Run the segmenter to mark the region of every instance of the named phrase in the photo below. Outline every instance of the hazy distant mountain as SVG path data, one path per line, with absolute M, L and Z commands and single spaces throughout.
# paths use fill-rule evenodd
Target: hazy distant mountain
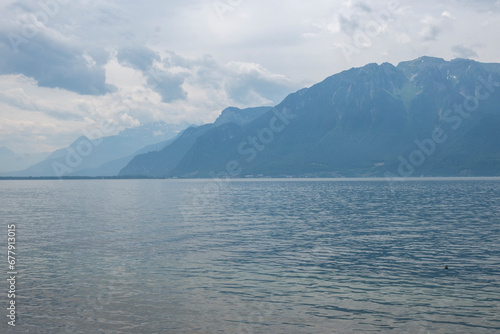
M 132 158 L 134 153 L 142 149 L 149 145 L 157 144 L 161 146 L 149 146 L 151 150 L 161 148 L 162 141 L 166 146 L 166 140 L 173 138 L 186 125 L 169 125 L 163 122 L 147 124 L 139 127 L 124 130 L 120 134 L 95 140 L 90 140 L 84 136 L 80 137 L 67 148 L 60 149 L 52 153 L 44 160 L 24 170 L 2 175 L 15 176 L 108 176 L 116 175 Z
M 197 127 L 191 127 L 187 129 L 171 143 L 160 151 L 138 155 L 120 172 L 119 176 L 150 176 L 154 177 L 168 175 L 174 167 L 175 168 L 184 157 L 187 151 L 193 146 L 197 139 L 211 129 L 229 122 L 234 122 L 238 124 L 244 124 L 262 115 L 272 107 L 262 107 L 242 109 L 231 107 L 225 109 L 213 124 L 208 124 Z
M 137 155 L 161 150 L 166 146 L 170 144 L 174 140 L 173 138 L 162 142 L 149 145 L 140 149 L 132 154 L 125 157 L 110 161 L 103 164 L 98 167 L 85 169 L 79 171 L 71 174 L 68 176 L 75 176 L 96 177 L 117 176 L 122 169 Z
M 7 148 L 5 147 L 0 147 L 0 172 L 15 170 L 15 166 L 14 169 L 11 169 L 13 165 L 15 165 L 18 155 L 13 152 Z
M 168 159 L 160 155 L 138 156 L 123 170 L 122 174 L 175 177 L 209 177 L 214 175 L 251 176 L 395 176 L 500 175 L 500 64 L 486 64 L 464 59 L 449 61 L 437 58 L 423 57 L 412 61 L 403 62 L 396 66 L 386 63 L 380 65 L 370 64 L 360 68 L 354 68 L 329 77 L 322 82 L 289 95 L 283 102 L 249 123 L 230 122 L 206 127 L 185 143 L 182 150 L 176 152 L 175 159 Z M 131 164 L 141 167 L 133 169 Z
M 0 147 L 0 173 L 7 172 L 15 171 L 19 170 L 24 169 L 45 159 L 50 153 L 23 154 L 18 154 L 12 151 L 5 147 Z

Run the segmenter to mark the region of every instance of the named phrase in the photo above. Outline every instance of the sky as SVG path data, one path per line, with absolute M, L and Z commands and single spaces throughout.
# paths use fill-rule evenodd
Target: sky
M 213 122 L 223 109 L 230 106 L 241 108 L 277 104 L 290 93 L 312 85 L 338 72 L 370 63 L 397 63 L 426 55 L 447 59 L 468 58 L 483 62 L 500 62 L 500 0 L 422 0 L 417 2 L 402 0 L 299 1 L 255 0 L 185 0 L 181 1 L 83 0 L 0 0 L 0 147 L 5 146 L 18 153 L 48 152 L 68 145 L 83 134 L 108 124 L 115 131 L 157 121 L 198 124 Z

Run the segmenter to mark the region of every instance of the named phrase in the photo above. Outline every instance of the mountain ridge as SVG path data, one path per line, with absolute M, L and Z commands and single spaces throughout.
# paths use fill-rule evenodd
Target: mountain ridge
M 25 177 L 36 177 L 89 176 L 89 171 L 92 176 L 113 176 L 109 173 L 117 174 L 128 162 L 127 157 L 150 145 L 157 144 L 165 141 L 175 136 L 183 125 L 170 125 L 163 122 L 150 123 L 134 128 L 125 129 L 116 135 L 100 137 L 95 139 L 82 135 L 67 147 L 56 150 L 48 155 L 44 160 L 22 170 L 5 173 L 1 173 L 2 176 Z M 117 165 L 113 168 L 109 169 L 109 164 L 114 162 Z M 122 165 L 118 162 L 122 160 Z M 103 166 L 102 170 L 99 169 Z
M 43 160 L 50 154 L 45 152 L 39 153 L 33 153 L 19 154 L 11 150 L 4 146 L 0 147 L 0 173 L 7 173 L 26 168 Z
M 230 107 L 223 110 L 214 123 L 202 125 L 197 127 L 190 127 L 183 131 L 171 144 L 156 152 L 151 152 L 135 156 L 120 172 L 118 176 L 149 176 L 155 177 L 169 175 L 174 168 L 179 164 L 189 150 L 201 137 L 212 129 L 227 126 L 227 124 L 233 124 L 237 126 L 245 124 L 262 115 L 267 110 L 272 107 L 262 107 L 241 109 L 233 107 Z
M 227 175 L 227 164 L 231 165 L 234 176 L 253 176 L 258 175 L 274 177 L 347 176 L 378 176 L 393 175 L 407 177 L 416 175 L 441 176 L 474 175 L 500 175 L 500 152 L 495 145 L 487 146 L 483 143 L 500 143 L 500 138 L 493 129 L 500 126 L 498 107 L 500 103 L 498 84 L 500 80 L 500 64 L 485 64 L 470 60 L 457 59 L 452 61 L 430 57 L 422 57 L 411 61 L 401 62 L 396 66 L 388 63 L 372 64 L 347 70 L 326 78 L 321 82 L 288 95 L 280 104 L 252 121 L 242 125 L 227 125 L 223 128 L 216 127 L 199 137 L 187 151 L 177 166 L 169 172 L 150 175 L 165 177 L 209 177 L 215 175 Z M 442 144 L 435 142 L 432 154 L 426 155 L 416 144 L 433 139 L 435 129 L 441 129 L 446 139 Z M 277 114 L 288 115 L 291 121 L 280 131 L 270 131 L 270 125 Z M 468 118 L 462 109 L 477 99 L 478 90 L 489 98 L 479 101 L 473 117 Z M 411 173 L 404 169 L 410 162 L 414 162 Z

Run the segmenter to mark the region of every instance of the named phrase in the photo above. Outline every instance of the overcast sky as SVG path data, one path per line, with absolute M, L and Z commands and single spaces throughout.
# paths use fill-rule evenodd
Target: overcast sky
M 378 1 L 372 0 L 350 1 L 204 0 L 163 1 L 101 0 L 62 0 L 18 1 L 0 0 L 0 144 L 20 153 L 47 151 L 66 146 L 84 133 L 97 127 L 104 121 L 114 122 L 117 130 L 154 121 L 202 123 L 213 122 L 223 108 L 230 106 L 245 107 L 278 104 L 287 94 L 316 83 L 340 71 L 370 63 L 389 62 L 393 64 L 427 55 L 447 59 L 470 58 L 483 62 L 500 62 L 500 0 L 464 0 Z

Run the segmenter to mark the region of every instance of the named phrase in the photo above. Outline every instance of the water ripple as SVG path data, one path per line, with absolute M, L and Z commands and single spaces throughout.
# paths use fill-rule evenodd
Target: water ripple
M 403 333 L 483 333 L 500 332 L 500 180 L 430 180 L 387 183 L 382 181 L 276 180 L 216 182 L 209 180 L 105 180 L 97 181 L 5 181 L 0 184 L 0 214 L 6 223 L 15 223 L 18 231 L 19 259 L 19 330 L 40 333 L 355 333 L 366 331 Z

